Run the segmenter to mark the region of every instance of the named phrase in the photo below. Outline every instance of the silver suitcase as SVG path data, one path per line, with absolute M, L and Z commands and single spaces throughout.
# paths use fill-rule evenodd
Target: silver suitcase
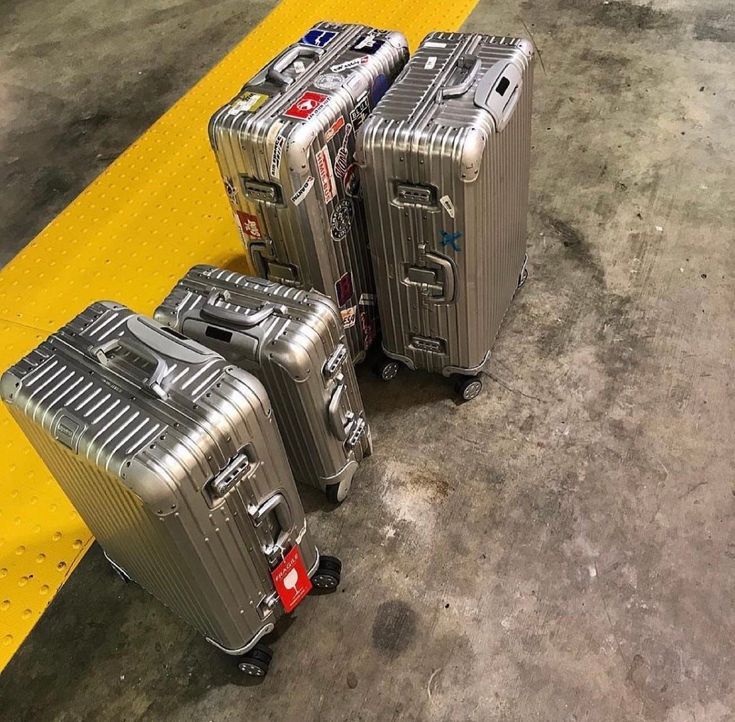
M 201 264 L 193 268 L 182 278 L 154 313 L 156 319 L 220 353 L 229 361 L 255 374 L 263 383 L 271 400 L 296 481 L 321 489 L 333 503 L 341 502 L 347 494 L 360 461 L 371 452 L 370 434 L 338 310 L 328 298 L 315 291 L 309 292 Z
M 377 309 L 357 167 L 353 162 L 355 133 L 408 59 L 407 39 L 398 32 L 381 31 L 361 25 L 319 23 L 259 72 L 232 101 L 217 111 L 210 120 L 209 135 L 246 249 L 257 275 L 283 284 L 318 290 L 331 297 L 340 309 L 354 363 L 360 362 L 378 332 Z
M 121 575 L 139 583 L 223 651 L 244 656 L 239 664 L 246 673 L 262 676 L 267 670 L 270 651 L 258 641 L 272 630 L 276 621 L 293 603 L 292 590 L 284 597 L 275 590 L 283 559 L 291 559 L 298 578 L 293 586 L 302 597 L 311 586 L 334 587 L 339 580 L 338 561 L 320 556 L 311 537 L 264 387 L 254 376 L 228 363 L 218 354 L 113 302 L 93 304 L 5 373 L 0 383 L 2 399 Z
M 398 372 L 398 360 L 410 368 L 458 376 L 460 395 L 467 400 L 481 391 L 480 371 L 485 367 L 502 319 L 525 272 L 526 222 L 528 199 L 533 46 L 528 40 L 472 34 L 434 32 L 427 37 L 358 133 L 356 156 L 360 165 L 382 328 L 385 358 L 377 370 L 386 381 Z

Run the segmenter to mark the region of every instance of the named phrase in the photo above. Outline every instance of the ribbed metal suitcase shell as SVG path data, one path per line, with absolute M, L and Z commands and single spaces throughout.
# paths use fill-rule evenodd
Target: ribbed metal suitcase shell
M 486 365 L 492 345 L 517 286 L 525 256 L 528 195 L 533 46 L 528 40 L 472 34 L 430 33 L 358 133 L 356 156 L 360 165 L 380 311 L 385 354 L 413 368 L 449 374 L 476 374 Z
M 263 382 L 272 404 L 296 481 L 324 490 L 332 501 L 342 501 L 348 492 L 359 462 L 371 452 L 370 434 L 338 311 L 333 302 L 318 292 L 301 290 L 210 266 L 201 265 L 193 268 L 182 278 L 153 314 L 156 319 L 220 353 L 228 360 L 253 373 Z
M 282 612 L 270 575 L 270 568 L 283 556 L 274 542 L 285 548 L 297 543 L 310 574 L 318 567 L 318 552 L 310 535 L 265 390 L 257 378 L 230 364 L 216 353 L 112 302 L 95 303 L 2 375 L 2 396 L 14 417 L 100 543 L 111 562 L 183 618 L 226 653 L 241 654 L 271 629 Z
M 341 311 L 354 363 L 360 362 L 376 334 L 378 322 L 364 211 L 360 195 L 357 168 L 353 161 L 355 131 L 407 61 L 408 53 L 406 38 L 398 32 L 380 31 L 361 25 L 319 23 L 269 64 L 244 86 L 239 95 L 212 116 L 208 132 L 243 241 L 258 275 L 288 285 L 319 290 L 333 299 Z M 295 108 L 300 100 L 318 107 L 310 115 Z M 367 37 L 374 39 L 369 50 L 354 49 Z M 321 48 L 307 42 L 326 42 Z

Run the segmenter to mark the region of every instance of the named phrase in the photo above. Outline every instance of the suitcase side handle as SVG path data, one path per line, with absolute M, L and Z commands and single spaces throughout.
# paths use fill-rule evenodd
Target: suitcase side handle
M 459 58 L 455 67 L 459 69 L 465 69 L 469 68 L 469 72 L 463 81 L 457 84 L 443 87 L 438 90 L 436 98 L 440 102 L 445 99 L 459 97 L 467 93 L 470 88 L 473 84 L 479 73 L 482 65 L 481 59 L 475 55 L 467 54 Z
M 225 308 L 217 305 L 217 301 L 222 300 L 226 302 L 230 300 L 230 296 L 229 292 L 225 290 L 213 289 L 210 293 L 205 303 L 201 309 L 201 314 L 207 317 L 241 327 L 250 327 L 257 326 L 273 314 L 278 307 L 270 305 L 264 307 L 251 313 L 245 314 Z
M 435 303 L 449 303 L 454 300 L 455 290 L 455 274 L 453 264 L 449 259 L 434 253 L 427 252 L 425 255 L 426 260 L 440 267 L 443 272 L 443 290 L 439 296 L 432 296 L 427 299 Z
M 294 78 L 285 75 L 283 71 L 289 67 L 298 59 L 307 57 L 310 58 L 317 58 L 322 55 L 317 49 L 300 46 L 296 46 L 287 50 L 273 62 L 266 72 L 266 79 L 277 85 L 285 86 L 294 82 Z
M 164 359 L 143 344 L 128 338 L 116 338 L 97 346 L 90 347 L 89 352 L 104 366 L 110 366 L 110 354 L 117 349 L 126 349 L 144 359 L 152 362 L 155 366 L 154 370 L 143 384 L 161 399 L 167 398 L 168 394 L 161 384 L 168 371 L 168 367 Z
M 285 551 L 293 531 L 293 515 L 288 500 L 284 494 L 277 492 L 271 496 L 259 506 L 249 506 L 248 512 L 253 520 L 254 526 L 259 527 L 264 517 L 271 512 L 275 513 L 281 529 L 277 539 L 263 547 L 263 551 L 268 557 L 279 551 Z

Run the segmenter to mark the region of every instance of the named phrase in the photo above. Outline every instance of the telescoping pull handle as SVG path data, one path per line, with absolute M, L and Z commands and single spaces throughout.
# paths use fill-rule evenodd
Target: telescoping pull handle
M 274 511 L 281 530 L 276 539 L 263 545 L 263 552 L 269 556 L 285 550 L 293 533 L 293 515 L 287 498 L 280 492 L 274 494 L 259 506 L 250 506 L 248 511 L 253 521 L 254 526 L 259 527 L 264 517 Z
M 436 100 L 441 101 L 448 98 L 460 97 L 468 92 L 478 75 L 482 66 L 481 58 L 469 54 L 460 57 L 457 62 L 455 68 L 461 70 L 470 69 L 463 81 L 454 85 L 449 85 L 439 89 Z
M 160 398 L 166 398 L 168 394 L 162 386 L 162 382 L 168 371 L 168 367 L 164 359 L 143 344 L 127 338 L 116 338 L 99 345 L 90 348 L 90 354 L 96 358 L 102 365 L 110 366 L 110 354 L 117 349 L 125 349 L 144 359 L 152 362 L 155 366 L 153 371 L 143 384 Z
M 477 84 L 474 99 L 475 105 L 487 111 L 494 120 L 497 132 L 501 132 L 507 125 L 519 100 L 523 84 L 522 72 L 515 64 L 505 61 L 500 61 L 492 66 Z
M 286 51 L 274 61 L 268 69 L 266 75 L 267 79 L 277 85 L 288 85 L 294 82 L 294 78 L 289 76 L 285 75 L 284 71 L 294 63 L 297 59 L 304 58 L 318 58 L 321 54 L 319 50 L 301 46 L 297 46 Z
M 230 293 L 225 290 L 214 289 L 210 293 L 206 301 L 201 310 L 202 315 L 237 326 L 244 327 L 251 327 L 256 326 L 272 315 L 277 308 L 273 305 L 268 305 L 260 309 L 247 314 L 218 306 L 218 301 L 222 300 L 226 302 L 230 300 Z

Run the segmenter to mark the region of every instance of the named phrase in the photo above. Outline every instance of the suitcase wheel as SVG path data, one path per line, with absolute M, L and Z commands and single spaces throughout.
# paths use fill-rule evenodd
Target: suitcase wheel
M 246 674 L 253 677 L 263 677 L 267 674 L 272 657 L 272 650 L 266 645 L 262 643 L 257 643 L 247 654 L 240 658 L 238 665 L 239 669 Z
M 478 396 L 482 390 L 483 384 L 482 379 L 478 376 L 470 376 L 468 377 L 464 377 L 458 380 L 456 385 L 456 389 L 462 401 L 468 401 L 472 400 Z
M 341 562 L 338 558 L 330 556 L 321 556 L 318 568 L 311 578 L 312 583 L 315 589 L 319 590 L 332 591 L 336 589 L 340 583 L 342 566 Z
M 394 360 L 386 358 L 382 358 L 380 362 L 377 363 L 374 370 L 377 376 L 383 381 L 388 382 L 394 379 L 398 374 L 400 367 L 398 362 Z
M 328 499 L 330 503 L 335 504 L 339 504 L 343 501 L 344 497 L 340 498 L 340 491 L 341 483 L 334 483 L 326 486 L 325 492 Z

